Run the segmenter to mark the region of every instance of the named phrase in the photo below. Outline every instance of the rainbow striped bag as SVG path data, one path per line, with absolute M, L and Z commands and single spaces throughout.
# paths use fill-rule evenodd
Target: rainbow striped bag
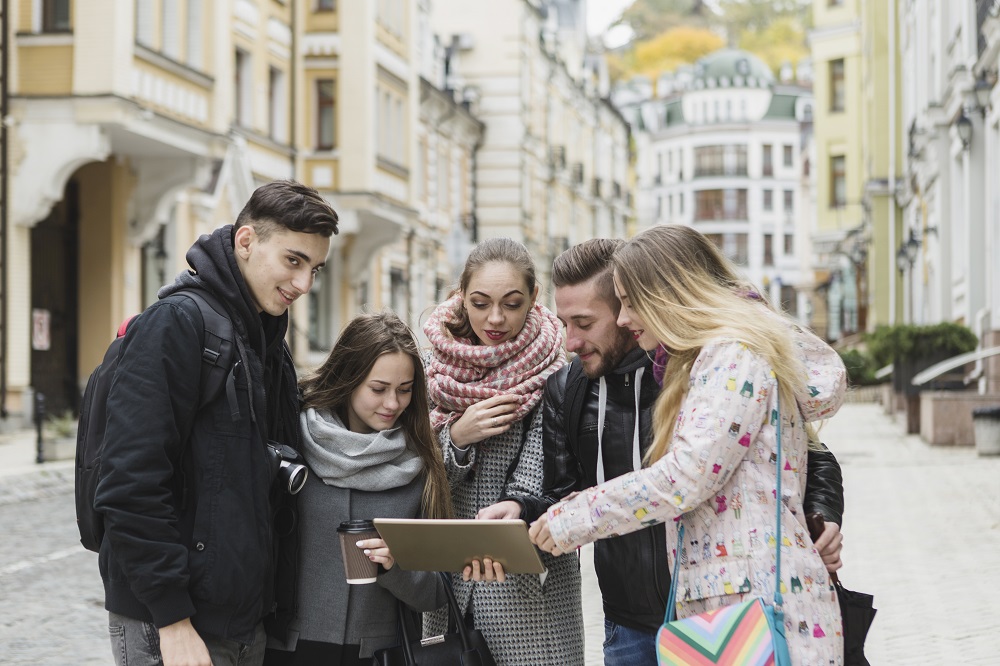
M 664 622 L 657 635 L 657 656 L 659 666 L 698 666 L 716 664 L 728 666 L 791 666 L 785 633 L 782 595 L 780 591 L 781 570 L 780 565 L 781 522 L 780 518 L 781 502 L 777 501 L 776 514 L 776 566 L 774 606 L 765 605 L 759 597 L 680 620 L 674 620 L 679 563 L 675 562 Z M 776 497 L 781 498 L 781 423 L 779 414 L 776 435 Z M 684 540 L 684 524 L 679 527 L 677 554 L 679 559 Z

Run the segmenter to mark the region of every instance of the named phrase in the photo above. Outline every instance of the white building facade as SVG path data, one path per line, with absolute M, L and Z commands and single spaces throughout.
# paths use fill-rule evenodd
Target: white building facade
M 897 197 L 904 210 L 904 227 L 897 254 L 897 268 L 904 283 L 905 321 L 921 325 L 951 320 L 969 326 L 980 338 L 981 348 L 1000 344 L 1000 265 L 996 254 L 1000 228 L 1000 193 L 994 185 L 1000 181 L 1000 95 L 996 87 L 1000 58 L 1000 7 L 994 0 L 956 3 L 945 0 L 899 0 L 896 6 L 899 13 L 903 85 L 903 118 L 908 141 L 903 191 Z
M 724 49 L 704 57 L 691 71 L 683 70 L 675 77 L 661 77 L 658 86 L 661 97 L 653 98 L 643 86 L 619 89 L 614 97 L 634 126 L 639 127 L 637 164 L 639 225 L 681 224 L 693 227 L 712 238 L 753 284 L 767 291 L 770 299 L 807 324 L 809 315 L 809 292 L 812 288 L 809 241 L 810 179 L 804 165 L 808 164 L 812 96 L 808 87 L 777 83 L 766 64 L 748 52 Z

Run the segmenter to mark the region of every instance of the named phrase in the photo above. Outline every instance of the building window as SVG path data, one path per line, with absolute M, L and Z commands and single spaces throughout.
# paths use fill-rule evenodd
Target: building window
M 234 67 L 235 84 L 234 88 L 235 96 L 235 119 L 237 124 L 246 127 L 250 127 L 252 120 L 252 77 L 251 56 L 240 49 L 236 49 Z
M 137 0 L 135 10 L 135 21 L 136 39 L 137 43 L 147 47 L 153 47 L 154 31 L 153 0 Z
M 762 207 L 764 211 L 773 211 L 773 191 L 770 189 L 763 189 L 763 200 Z
M 204 40 L 202 0 L 188 0 L 186 58 L 187 64 L 196 69 L 201 69 L 203 65 Z
M 784 199 L 784 212 L 789 213 L 789 214 L 793 212 L 794 202 L 794 191 L 785 189 L 783 193 Z
M 794 254 L 794 234 L 784 234 L 784 254 L 789 256 Z
M 683 192 L 678 193 L 678 214 L 683 216 L 685 205 L 685 196 Z
M 334 80 L 325 79 L 316 81 L 317 106 L 316 111 L 317 124 L 316 137 L 316 149 L 321 150 L 331 150 L 335 145 L 335 109 Z
M 783 165 L 785 168 L 789 168 L 793 167 L 793 145 L 783 145 Z
M 720 234 L 706 234 L 706 237 L 716 245 L 730 260 L 739 265 L 747 265 L 747 233 L 722 233 Z
M 161 0 L 161 19 L 162 35 L 161 50 L 164 55 L 174 60 L 179 60 L 180 54 L 180 43 L 179 4 L 177 0 Z
M 747 176 L 747 145 L 716 145 L 714 146 L 703 146 L 695 148 L 694 155 L 695 160 L 694 177 L 735 176 Z
M 315 11 L 320 12 L 331 12 L 336 10 L 336 0 L 316 0 L 316 7 Z
M 847 201 L 846 188 L 846 156 L 841 155 L 830 157 L 830 208 L 837 208 L 845 206 Z
M 782 285 L 780 294 L 782 311 L 783 310 L 793 317 L 798 315 L 797 306 L 797 295 L 794 286 Z
M 70 9 L 70 0 L 42 0 L 42 32 L 67 32 L 71 30 Z
M 844 59 L 830 60 L 829 67 L 830 105 L 830 110 L 836 112 L 844 111 L 845 107 L 845 96 L 846 92 L 845 83 L 845 63 Z
M 762 144 L 762 171 L 764 176 L 773 176 L 773 148 L 772 144 Z
M 764 266 L 774 266 L 773 249 L 773 238 L 772 234 L 763 234 L 764 253 L 763 262 Z
M 723 220 L 747 220 L 747 189 L 720 189 L 718 190 L 703 190 L 695 192 L 695 220 L 700 221 Z
M 269 134 L 270 138 L 280 143 L 287 142 L 287 116 L 286 112 L 287 94 L 285 88 L 285 77 L 284 72 L 272 66 L 269 70 Z
M 399 268 L 390 268 L 390 308 L 405 322 L 408 318 L 408 300 L 409 292 L 403 270 Z

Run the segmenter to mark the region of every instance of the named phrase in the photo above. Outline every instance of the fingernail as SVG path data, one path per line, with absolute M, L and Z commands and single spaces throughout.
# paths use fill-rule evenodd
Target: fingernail
M 362 552 L 367 555 L 371 555 L 371 550 L 367 549 L 366 549 Z
M 361 546 L 362 548 L 362 541 L 357 541 L 355 545 L 360 548 Z

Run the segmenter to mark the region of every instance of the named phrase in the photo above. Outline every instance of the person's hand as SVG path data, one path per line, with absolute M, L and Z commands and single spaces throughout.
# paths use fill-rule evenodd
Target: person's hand
M 843 564 L 840 557 L 842 548 L 843 538 L 838 524 L 831 521 L 824 522 L 824 529 L 818 540 L 814 544 L 822 559 L 828 572 L 832 573 L 841 568 Z
M 483 400 L 471 406 L 451 425 L 450 432 L 452 443 L 459 448 L 465 448 L 470 445 L 507 431 L 516 419 L 515 411 L 520 404 L 520 399 L 517 395 L 509 394 L 504 394 Z
M 206 645 L 191 623 L 190 617 L 159 629 L 161 655 L 164 666 L 212 666 L 212 660 Z
M 372 539 L 367 539 L 356 542 L 357 547 L 361 548 L 371 561 L 381 564 L 386 571 L 390 570 L 394 565 L 394 559 L 385 541 L 380 538 L 374 538 Z
M 532 523 L 529 529 L 529 536 L 533 544 L 540 549 L 555 556 L 563 555 L 564 553 L 555 542 L 551 534 L 548 523 L 548 514 L 545 513 Z
M 466 566 L 463 571 L 463 581 L 473 580 L 476 582 L 497 582 L 502 583 L 507 579 L 502 565 L 488 557 L 485 557 L 482 562 L 482 566 L 478 559 L 473 560 L 471 564 Z
M 521 505 L 512 500 L 506 500 L 490 506 L 480 509 L 476 516 L 476 519 L 485 520 L 500 520 L 519 519 L 521 516 Z

